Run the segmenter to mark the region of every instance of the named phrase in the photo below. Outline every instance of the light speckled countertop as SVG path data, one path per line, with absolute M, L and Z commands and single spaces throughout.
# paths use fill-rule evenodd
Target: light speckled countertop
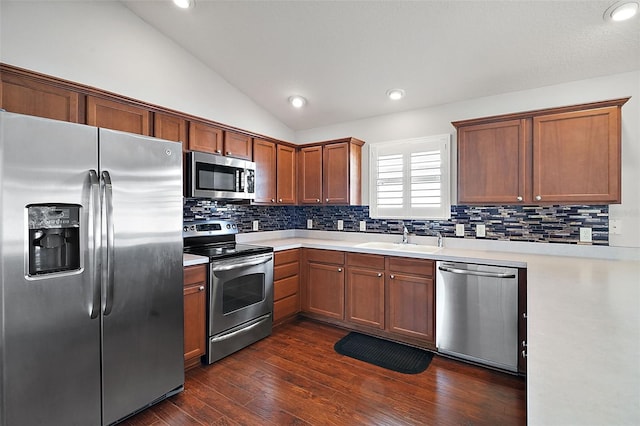
M 640 425 L 640 263 L 637 249 L 620 249 L 604 247 L 584 247 L 543 243 L 469 242 L 459 239 L 445 240 L 444 248 L 433 254 L 404 252 L 356 247 L 363 241 L 374 240 L 396 241 L 399 237 L 370 234 L 302 231 L 291 231 L 238 234 L 238 241 L 270 246 L 276 251 L 300 247 L 361 252 L 443 260 L 452 260 L 527 268 L 528 288 L 527 324 L 528 330 L 528 363 L 527 390 L 528 424 L 534 425 Z M 434 240 L 414 238 L 410 242 L 433 244 Z

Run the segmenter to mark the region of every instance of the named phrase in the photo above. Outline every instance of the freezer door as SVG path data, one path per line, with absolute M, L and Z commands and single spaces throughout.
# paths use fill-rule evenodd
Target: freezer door
M 90 213 L 97 204 L 91 204 L 91 169 L 95 180 L 98 163 L 97 129 L 64 122 L 0 112 L 0 304 L 1 308 L 0 323 L 0 425 L 7 426 L 46 424 L 53 425 L 96 425 L 100 423 L 100 342 L 99 293 L 94 280 L 92 228 Z M 40 227 L 56 226 L 56 213 L 64 219 L 66 212 L 77 212 L 76 229 L 67 228 L 69 235 L 52 234 L 46 239 L 42 230 L 34 228 L 29 232 L 29 206 L 35 205 L 64 205 L 62 209 L 33 208 L 31 212 L 49 212 L 52 216 Z M 51 253 L 67 270 L 56 270 Z M 29 256 L 38 258 L 31 264 L 48 267 L 29 269 Z M 78 252 L 72 255 L 62 245 L 68 243 Z M 38 252 L 29 249 L 29 245 L 37 245 Z M 99 196 L 95 186 L 93 196 Z M 67 241 L 73 233 L 73 243 Z
M 148 405 L 184 384 L 183 348 L 182 195 L 182 153 L 181 144 L 113 131 L 100 129 L 99 138 L 103 204 L 103 327 L 103 424 L 110 424 Z

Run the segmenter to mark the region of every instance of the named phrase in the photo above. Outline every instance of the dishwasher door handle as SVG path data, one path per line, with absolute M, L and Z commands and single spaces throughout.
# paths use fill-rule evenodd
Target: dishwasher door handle
M 449 272 L 454 274 L 465 275 L 470 275 L 486 277 L 499 278 L 516 278 L 516 275 L 512 273 L 497 273 L 478 271 L 467 270 L 465 269 L 454 268 L 443 266 L 439 266 L 439 271 Z

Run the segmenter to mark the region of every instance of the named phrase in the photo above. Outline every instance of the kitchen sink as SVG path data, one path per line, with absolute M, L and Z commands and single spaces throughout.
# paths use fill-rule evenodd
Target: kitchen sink
M 422 245 L 407 243 L 376 242 L 374 242 L 369 242 L 357 244 L 356 247 L 388 250 L 397 251 L 424 253 L 433 253 L 437 252 L 442 248 L 434 246 Z

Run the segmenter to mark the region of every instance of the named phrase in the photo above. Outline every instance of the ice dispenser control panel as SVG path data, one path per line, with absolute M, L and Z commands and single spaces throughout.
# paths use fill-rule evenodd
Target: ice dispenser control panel
M 80 266 L 80 206 L 67 204 L 41 204 L 27 206 L 28 212 L 28 275 L 33 276 L 68 271 L 78 270 Z

